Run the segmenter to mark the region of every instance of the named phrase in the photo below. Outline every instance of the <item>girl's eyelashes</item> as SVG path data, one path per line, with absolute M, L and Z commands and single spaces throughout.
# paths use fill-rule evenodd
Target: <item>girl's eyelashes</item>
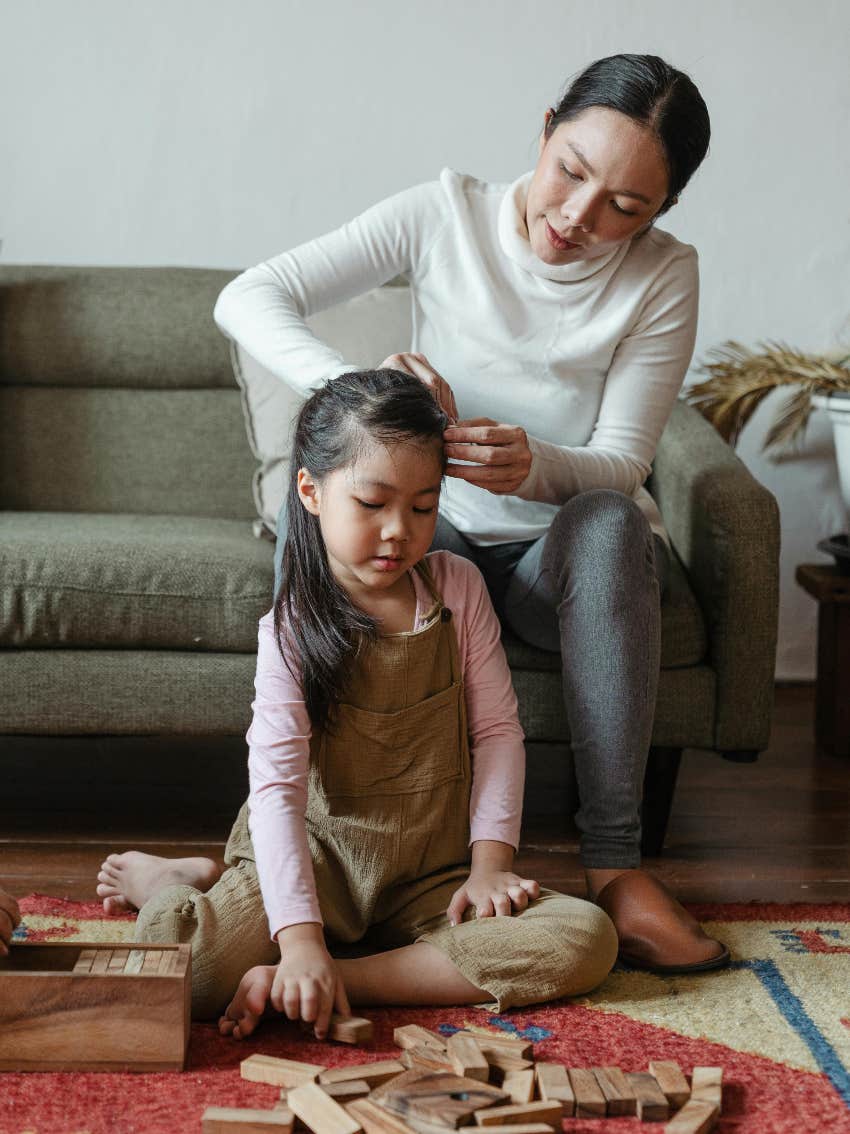
M 385 507 L 383 503 L 368 502 L 359 498 L 355 498 L 358 504 L 365 509 L 376 510 Z M 427 515 L 435 511 L 436 506 L 428 507 L 413 507 L 413 512 L 417 514 Z
M 563 162 L 560 162 L 560 166 L 562 171 L 572 180 L 577 181 L 581 181 L 582 179 L 580 175 L 575 173 L 568 168 Z

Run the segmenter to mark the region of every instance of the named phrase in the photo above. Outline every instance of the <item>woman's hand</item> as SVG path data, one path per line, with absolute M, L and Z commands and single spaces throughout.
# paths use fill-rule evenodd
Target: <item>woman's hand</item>
M 401 371 L 417 378 L 429 388 L 438 404 L 452 424 L 457 421 L 458 413 L 453 392 L 449 384 L 430 364 L 423 354 L 406 352 L 391 355 L 380 364 L 380 369 L 389 368 Z
M 497 916 L 510 916 L 526 909 L 530 901 L 540 896 L 539 884 L 534 880 L 523 878 L 511 871 L 472 868 L 467 882 L 455 892 L 447 910 L 447 917 L 452 925 L 460 924 L 464 911 L 471 905 L 475 907 L 477 918 Z
M 452 424 L 444 433 L 446 455 L 450 461 L 462 460 L 476 462 L 471 465 L 448 464 L 446 474 L 469 482 L 496 494 L 512 494 L 525 480 L 531 468 L 532 456 L 525 430 L 518 426 L 501 424 L 487 418 L 477 418 Z

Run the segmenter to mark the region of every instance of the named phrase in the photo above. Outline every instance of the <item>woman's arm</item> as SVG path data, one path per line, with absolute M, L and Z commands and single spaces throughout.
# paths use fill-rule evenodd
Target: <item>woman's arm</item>
M 364 365 L 377 366 L 378 359 L 348 360 L 312 335 L 304 319 L 413 270 L 447 221 L 444 193 L 438 181 L 411 188 L 383 201 L 341 227 L 244 272 L 224 288 L 215 306 L 214 317 L 222 332 L 239 343 L 258 362 L 305 396 L 323 381 Z
M 247 735 L 249 747 L 249 823 L 263 898 L 273 940 L 284 927 L 307 922 L 322 924 L 306 830 L 307 775 L 311 729 L 300 683 L 292 676 L 279 653 L 271 620 L 265 617 L 260 624 L 252 722 Z
M 527 435 L 519 427 L 492 422 L 460 423 L 448 432 L 448 457 L 481 462 L 473 466 L 450 466 L 450 474 L 501 494 L 557 505 L 590 488 L 611 488 L 632 496 L 648 476 L 659 440 L 683 382 L 694 350 L 698 303 L 698 279 L 696 255 L 691 251 L 669 267 L 649 294 L 641 314 L 630 333 L 619 343 L 607 374 L 598 416 L 589 442 L 582 446 L 563 446 Z

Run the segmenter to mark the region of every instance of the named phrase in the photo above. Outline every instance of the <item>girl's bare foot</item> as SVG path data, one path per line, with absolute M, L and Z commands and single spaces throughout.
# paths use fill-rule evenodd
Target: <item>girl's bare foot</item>
M 245 1038 L 253 1032 L 266 1011 L 276 972 L 277 965 L 256 966 L 249 970 L 241 980 L 233 999 L 219 1020 L 219 1030 L 221 1035 L 229 1035 L 238 1040 Z
M 218 864 L 209 858 L 195 857 L 171 859 L 134 851 L 129 851 L 122 854 L 110 854 L 103 863 L 98 878 L 97 895 L 102 899 L 105 913 L 111 915 L 141 908 L 152 895 L 167 886 L 185 884 L 205 892 L 217 881 L 222 872 Z

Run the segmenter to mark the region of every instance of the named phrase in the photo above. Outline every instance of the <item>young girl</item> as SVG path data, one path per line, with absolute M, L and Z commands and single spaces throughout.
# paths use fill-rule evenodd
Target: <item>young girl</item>
M 165 860 L 135 853 L 108 856 L 97 888 L 108 912 L 136 904 L 140 941 L 193 943 L 193 1013 L 204 1018 L 222 1012 L 220 1030 L 239 1039 L 251 1033 L 267 1006 L 313 1024 L 317 1038 L 325 1038 L 332 1009 L 347 1014 L 350 1004 L 459 1004 L 496 1001 L 498 1010 L 590 990 L 608 974 L 617 954 L 616 933 L 606 914 L 590 903 L 545 890 L 511 870 L 519 837 L 524 775 L 523 739 L 496 617 L 476 567 L 446 551 L 426 555 L 433 537 L 445 460 L 442 439 L 447 419 L 423 383 L 395 370 L 347 373 L 323 386 L 304 405 L 295 428 L 282 579 L 273 612 L 261 619 L 253 721 L 248 734 L 250 791 L 226 846 L 224 872 L 208 859 Z M 359 941 L 373 951 L 367 956 L 333 958 L 333 951 Z

